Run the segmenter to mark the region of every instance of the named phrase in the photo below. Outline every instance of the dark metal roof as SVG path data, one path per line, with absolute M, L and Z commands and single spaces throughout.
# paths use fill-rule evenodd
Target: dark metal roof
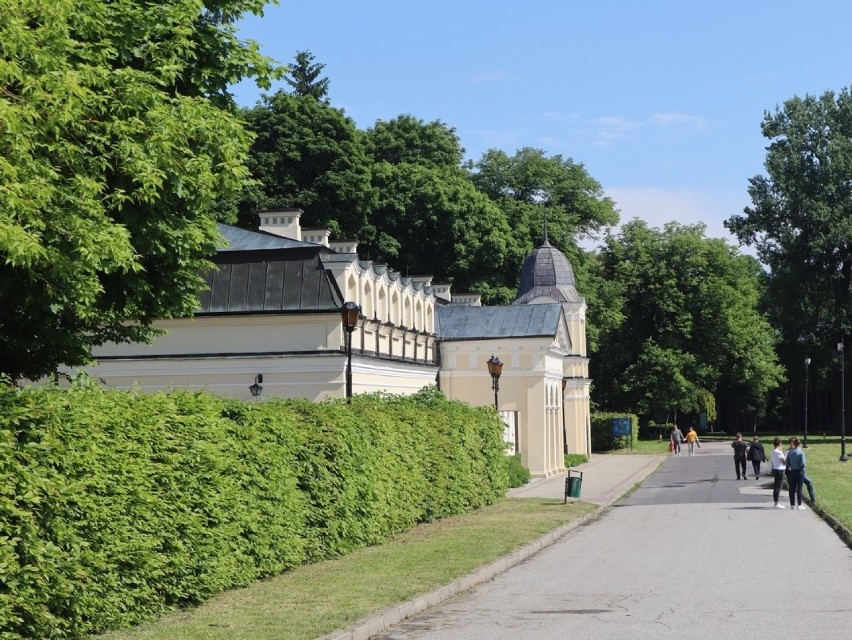
M 522 266 L 520 289 L 512 305 L 523 305 L 537 298 L 544 297 L 550 298 L 557 302 L 578 302 L 582 301 L 575 287 L 575 280 L 572 268 L 563 253 L 554 247 L 545 239 L 541 246 L 527 256 Z
M 302 242 L 268 233 L 251 231 L 229 225 L 218 223 L 218 228 L 228 244 L 217 249 L 219 253 L 243 251 L 251 251 L 273 249 L 283 249 L 313 247 L 321 247 L 322 245 Z
M 553 336 L 557 333 L 563 310 L 560 304 L 526 305 L 496 307 L 448 306 L 436 306 L 436 331 L 438 338 L 444 341 Z
M 203 274 L 208 288 L 200 296 L 200 307 L 196 314 L 301 312 L 337 312 L 342 302 L 340 294 L 336 284 L 322 265 L 320 245 L 306 245 L 285 250 L 260 250 L 220 252 L 214 259 L 218 269 Z

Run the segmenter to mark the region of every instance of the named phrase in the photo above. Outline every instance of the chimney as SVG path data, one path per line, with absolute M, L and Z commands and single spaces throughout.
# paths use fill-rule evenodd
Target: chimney
M 302 242 L 302 236 L 300 222 L 300 218 L 304 212 L 298 208 L 288 208 L 286 209 L 274 209 L 261 211 L 258 213 L 260 221 L 259 230 L 268 233 Z

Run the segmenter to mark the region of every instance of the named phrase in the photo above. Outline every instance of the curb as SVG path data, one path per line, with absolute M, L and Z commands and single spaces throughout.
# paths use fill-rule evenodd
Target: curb
M 554 543 L 575 529 L 597 518 L 619 500 L 634 490 L 639 484 L 659 467 L 666 458 L 646 464 L 617 489 L 617 493 L 613 498 L 598 506 L 596 510 L 544 535 L 513 552 L 458 579 L 443 587 L 404 603 L 394 605 L 362 619 L 350 626 L 322 636 L 316 640 L 365 640 L 410 617 L 435 606 L 465 591 L 469 590 L 486 582 Z
M 372 636 L 399 623 L 405 619 L 437 605 L 465 591 L 482 584 L 556 542 L 566 534 L 600 516 L 608 506 L 599 508 L 593 512 L 581 517 L 533 541 L 513 552 L 458 579 L 443 587 L 407 602 L 389 607 L 359 621 L 351 626 L 320 637 L 318 640 L 367 640 Z

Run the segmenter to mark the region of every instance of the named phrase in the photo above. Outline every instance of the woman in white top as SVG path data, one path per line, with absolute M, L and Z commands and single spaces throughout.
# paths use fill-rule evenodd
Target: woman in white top
M 781 448 L 781 439 L 777 437 L 774 440 L 774 448 L 771 454 L 772 472 L 774 482 L 773 487 L 773 493 L 774 505 L 776 509 L 785 509 L 784 505 L 780 504 L 779 500 L 783 477 L 786 469 L 786 457 Z

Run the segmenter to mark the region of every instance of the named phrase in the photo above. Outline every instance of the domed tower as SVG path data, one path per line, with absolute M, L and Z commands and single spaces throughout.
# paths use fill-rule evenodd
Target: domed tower
M 579 303 L 584 300 L 578 293 L 575 287 L 575 280 L 572 267 L 563 253 L 550 244 L 546 234 L 543 243 L 525 258 L 521 270 L 521 280 L 518 295 L 512 304 L 561 303 Z
M 545 224 L 543 243 L 527 256 L 522 265 L 520 287 L 514 305 L 561 304 L 564 316 L 567 340 L 559 340 L 560 346 L 564 349 L 561 398 L 565 448 L 566 452 L 591 454 L 590 399 L 591 381 L 588 376 L 588 361 L 586 349 L 586 300 L 577 291 L 572 267 L 563 253 L 549 243 Z

